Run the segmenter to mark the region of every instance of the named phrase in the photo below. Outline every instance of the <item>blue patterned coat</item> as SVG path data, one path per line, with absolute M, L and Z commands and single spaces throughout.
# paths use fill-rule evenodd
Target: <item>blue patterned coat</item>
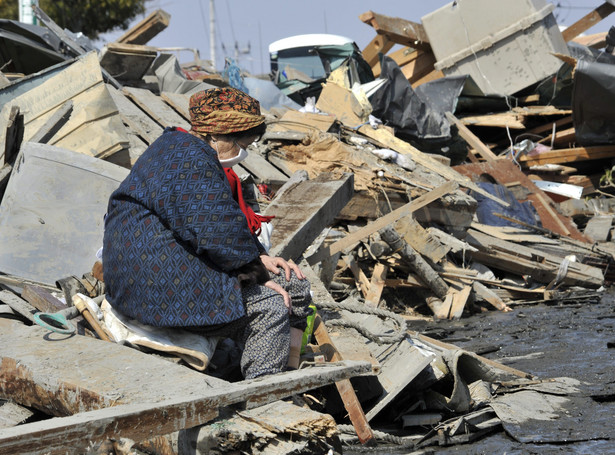
M 134 165 L 129 175 L 110 197 L 105 223 L 103 264 L 107 298 L 114 308 L 146 324 L 164 327 L 201 326 L 231 322 L 243 316 L 245 312 L 237 279 L 228 273 L 259 257 L 259 247 L 248 227 L 245 216 L 232 196 L 230 186 L 214 151 L 206 142 L 187 133 L 167 128 L 161 137 L 151 144 Z

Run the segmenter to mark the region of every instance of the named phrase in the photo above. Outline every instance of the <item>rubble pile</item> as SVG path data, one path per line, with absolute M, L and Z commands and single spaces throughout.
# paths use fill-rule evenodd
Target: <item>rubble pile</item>
M 222 75 L 198 59 L 182 68 L 175 57 L 146 44 L 169 24 L 169 14 L 158 10 L 101 51 L 59 27 L 39 9 L 40 33 L 0 20 L 0 194 L 0 453 L 289 453 L 342 452 L 345 444 L 393 444 L 405 450 L 465 443 L 503 429 L 514 439 L 532 441 L 518 414 L 530 420 L 559 420 L 579 382 L 569 378 L 539 378 L 411 330 L 414 320 L 459 319 L 471 314 L 495 311 L 513 314 L 519 306 L 547 302 L 597 302 L 613 280 L 613 160 L 615 150 L 610 82 L 615 72 L 608 34 L 581 36 L 597 19 L 615 11 L 609 1 L 561 33 L 552 15 L 553 5 L 537 1 L 493 9 L 486 0 L 448 5 L 414 22 L 369 11 L 359 19 L 372 27 L 375 37 L 361 53 L 354 51 L 319 79 L 276 63 L 288 79 L 281 85 L 244 73 L 231 61 Z M 255 209 L 273 218 L 269 253 L 296 261 L 311 281 L 318 313 L 313 336 L 297 370 L 256 380 L 228 382 L 236 347 L 219 340 L 200 340 L 197 347 L 177 346 L 168 334 L 124 336 L 111 329 L 113 316 L 105 305 L 100 252 L 107 199 L 140 155 L 168 127 L 189 128 L 188 102 L 192 93 L 214 86 L 239 84 L 260 102 L 267 119 L 267 133 L 249 148 L 249 158 L 234 167 Z M 374 78 L 357 78 L 357 68 L 371 68 Z

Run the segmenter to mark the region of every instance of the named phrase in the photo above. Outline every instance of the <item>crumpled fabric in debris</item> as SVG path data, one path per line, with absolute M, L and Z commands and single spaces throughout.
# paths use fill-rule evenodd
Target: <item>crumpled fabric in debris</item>
M 113 309 L 107 300 L 103 300 L 101 307 L 104 325 L 112 335 L 115 342 L 128 342 L 133 345 L 150 349 L 179 357 L 196 370 L 203 371 L 207 368 L 209 361 L 213 356 L 219 337 L 206 337 L 189 331 L 176 328 L 162 328 L 144 324 L 132 319 Z
M 373 108 L 373 115 L 383 120 L 384 123 L 395 128 L 396 132 L 422 139 L 437 139 L 450 138 L 450 124 L 444 115 L 446 111 L 455 112 L 457 101 L 469 78 L 468 76 L 447 77 L 423 84 L 413 89 L 401 69 L 391 57 L 381 55 L 381 77 L 387 81 L 369 98 Z
M 221 76 L 226 79 L 231 87 L 235 88 L 244 92 L 245 93 L 249 93 L 248 89 L 245 85 L 241 74 L 241 70 L 234 59 L 227 58 L 226 61 L 224 70 Z
M 536 211 L 530 201 L 520 202 L 516 199 L 513 193 L 505 186 L 487 182 L 477 182 L 476 185 L 493 195 L 510 204 L 509 207 L 505 207 L 493 200 L 473 191 L 469 193 L 478 203 L 476 213 L 479 223 L 494 226 L 505 226 L 520 227 L 515 223 L 496 216 L 496 214 L 504 215 L 534 226 L 541 226 L 540 220 Z

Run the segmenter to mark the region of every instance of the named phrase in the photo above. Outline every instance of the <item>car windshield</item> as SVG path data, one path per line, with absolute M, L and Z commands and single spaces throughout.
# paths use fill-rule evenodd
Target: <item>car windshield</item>
M 325 69 L 319 56 L 315 53 L 310 53 L 310 49 L 313 49 L 313 45 L 308 47 L 304 47 L 282 50 L 277 53 L 277 66 L 279 73 L 280 80 L 290 80 L 297 79 L 306 82 L 311 82 L 314 80 L 326 77 Z

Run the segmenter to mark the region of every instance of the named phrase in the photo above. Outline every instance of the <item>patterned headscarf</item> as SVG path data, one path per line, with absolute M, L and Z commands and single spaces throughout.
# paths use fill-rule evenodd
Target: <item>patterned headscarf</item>
M 258 101 L 241 91 L 230 87 L 216 88 L 198 92 L 191 96 L 189 106 L 192 130 L 202 134 L 229 134 L 244 131 L 260 125 L 265 121 L 265 117 L 260 114 L 260 106 Z

